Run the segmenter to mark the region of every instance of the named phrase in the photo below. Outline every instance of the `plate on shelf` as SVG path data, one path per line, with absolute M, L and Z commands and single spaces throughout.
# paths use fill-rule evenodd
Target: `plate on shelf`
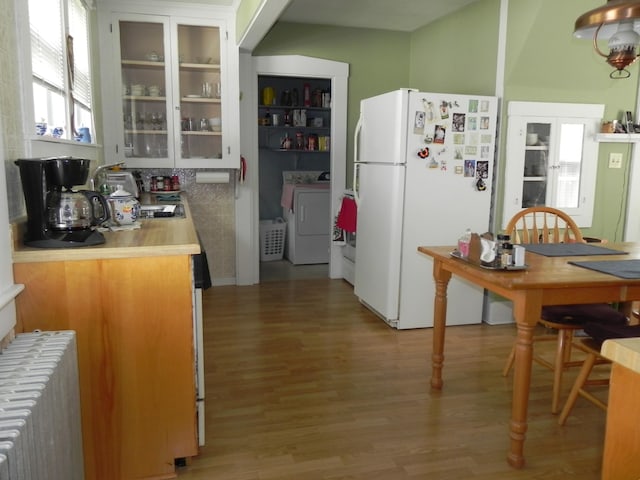
M 184 97 L 188 98 L 202 98 L 201 95 L 195 94 L 189 94 Z
M 462 257 L 458 250 L 453 250 L 455 251 L 450 252 L 450 256 L 464 261 L 473 265 L 478 266 L 484 269 L 490 270 L 501 271 L 522 271 L 528 269 L 528 265 L 518 266 L 513 265 L 504 267 L 491 265 L 481 261 L 480 264 L 470 261 L 468 258 Z
M 168 195 L 181 193 L 183 191 L 181 190 L 150 190 L 149 193 L 156 194 L 164 194 Z

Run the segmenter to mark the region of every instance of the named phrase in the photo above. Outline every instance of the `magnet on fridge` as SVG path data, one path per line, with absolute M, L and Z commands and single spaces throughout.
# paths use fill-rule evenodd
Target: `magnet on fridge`
M 418 156 L 420 158 L 425 159 L 429 157 L 430 151 L 428 147 L 425 147 L 420 150 L 419 149 Z
M 478 178 L 476 182 L 476 189 L 479 191 L 485 191 L 487 187 L 486 188 L 486 184 L 482 178 Z
M 424 111 L 416 111 L 414 121 L 414 133 L 417 134 L 422 134 L 424 133 L 425 121 L 425 115 L 426 115 Z

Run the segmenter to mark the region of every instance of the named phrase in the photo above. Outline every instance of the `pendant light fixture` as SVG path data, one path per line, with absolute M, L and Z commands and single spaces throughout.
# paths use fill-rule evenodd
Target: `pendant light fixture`
M 586 38 L 593 39 L 594 48 L 597 53 L 605 58 L 607 63 L 616 69 L 609 76 L 614 79 L 629 78 L 630 72 L 625 68 L 633 63 L 638 57 L 637 49 L 640 44 L 640 36 L 637 32 L 640 28 L 640 0 L 633 1 L 625 0 L 608 0 L 607 4 L 587 12 L 582 15 L 576 20 L 574 34 L 578 38 Z M 598 46 L 597 40 L 608 39 L 609 53 L 603 53 Z

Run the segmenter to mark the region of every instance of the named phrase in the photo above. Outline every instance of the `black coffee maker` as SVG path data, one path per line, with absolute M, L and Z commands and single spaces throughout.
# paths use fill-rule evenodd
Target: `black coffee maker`
M 86 190 L 73 191 L 73 186 L 86 184 L 89 172 L 90 160 L 68 157 L 51 157 L 53 158 L 21 159 L 15 161 L 19 168 L 27 212 L 27 225 L 24 241 L 25 245 L 42 248 L 62 248 L 98 245 L 105 242 L 104 236 L 94 228 L 109 219 L 109 208 L 104 198 L 97 192 Z

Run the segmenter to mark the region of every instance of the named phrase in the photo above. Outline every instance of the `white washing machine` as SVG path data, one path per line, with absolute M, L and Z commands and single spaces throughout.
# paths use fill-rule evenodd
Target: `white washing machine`
M 287 236 L 285 246 L 285 256 L 292 264 L 314 264 L 329 263 L 330 256 L 331 226 L 330 199 L 330 186 L 326 184 L 298 184 L 288 188 L 293 188 L 291 208 L 283 208 L 283 216 L 287 223 Z

